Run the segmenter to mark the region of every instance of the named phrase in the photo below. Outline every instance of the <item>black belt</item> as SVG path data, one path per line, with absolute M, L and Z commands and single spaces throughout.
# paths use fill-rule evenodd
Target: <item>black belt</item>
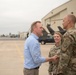
M 35 69 L 39 69 L 39 65 L 38 67 L 32 68 Z
M 39 69 L 39 65 L 38 67 L 32 68 L 31 69 L 25 68 L 26 69 L 30 70 L 35 69 Z

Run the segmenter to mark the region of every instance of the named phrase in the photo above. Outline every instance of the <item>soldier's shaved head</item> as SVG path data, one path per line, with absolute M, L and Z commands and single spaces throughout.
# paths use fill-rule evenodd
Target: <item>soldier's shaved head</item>
M 76 17 L 74 15 L 70 14 L 66 16 L 63 18 L 63 28 L 67 30 L 70 28 L 71 28 L 75 27 L 76 19 Z
M 67 15 L 70 21 L 71 20 L 75 25 L 76 21 L 76 17 L 74 15 L 70 14 L 68 15 Z

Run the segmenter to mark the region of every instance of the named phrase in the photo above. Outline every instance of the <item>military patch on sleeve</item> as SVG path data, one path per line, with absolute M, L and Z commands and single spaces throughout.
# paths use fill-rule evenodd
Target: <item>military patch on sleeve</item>
M 61 47 L 61 49 L 63 52 L 67 51 L 67 50 L 71 44 L 71 40 L 69 38 L 65 38 L 63 43 Z

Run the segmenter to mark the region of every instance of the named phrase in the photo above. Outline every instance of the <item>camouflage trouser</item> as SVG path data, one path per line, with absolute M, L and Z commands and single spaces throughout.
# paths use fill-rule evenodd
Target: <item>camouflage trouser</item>
M 69 71 L 66 75 L 76 75 L 76 72 Z
M 69 72 L 63 74 L 61 73 L 56 75 L 76 75 L 76 72 L 68 71 Z

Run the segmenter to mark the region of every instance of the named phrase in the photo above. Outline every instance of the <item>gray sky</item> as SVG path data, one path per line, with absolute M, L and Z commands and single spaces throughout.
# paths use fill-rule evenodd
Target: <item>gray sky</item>
M 53 9 L 66 2 L 70 0 L 0 0 L 0 34 L 9 34 L 10 33 L 15 34 L 16 33 L 17 34 L 19 32 L 27 32 L 29 30 L 30 26 L 33 21 L 40 20 Z

